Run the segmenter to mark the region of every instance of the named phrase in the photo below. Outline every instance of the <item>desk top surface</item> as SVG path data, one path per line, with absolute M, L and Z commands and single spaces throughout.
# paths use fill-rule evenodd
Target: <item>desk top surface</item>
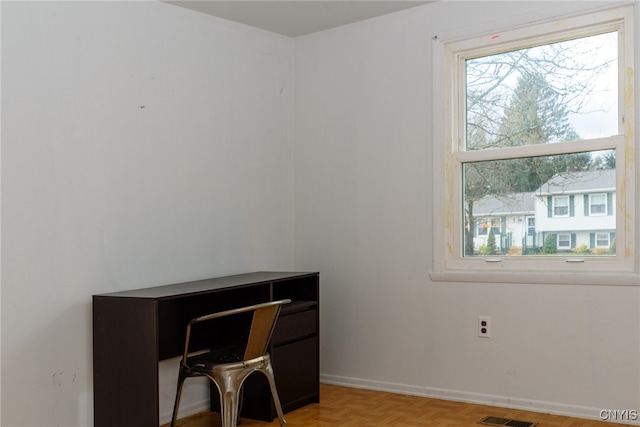
M 186 294 L 190 294 L 213 291 L 226 288 L 239 287 L 279 281 L 289 279 L 300 278 L 317 275 L 317 272 L 282 272 L 263 271 L 222 277 L 172 284 L 159 286 L 94 295 L 96 297 L 110 297 L 141 298 L 158 299 L 175 297 Z

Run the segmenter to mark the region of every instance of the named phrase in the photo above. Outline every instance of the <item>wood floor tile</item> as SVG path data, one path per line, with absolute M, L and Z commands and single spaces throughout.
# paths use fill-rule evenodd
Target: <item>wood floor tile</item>
M 322 384 L 320 403 L 308 405 L 285 415 L 289 427 L 452 427 L 481 426 L 478 422 L 486 416 L 494 416 L 537 423 L 537 427 L 624 427 L 624 425 L 545 414 L 520 410 L 464 403 L 377 391 L 359 389 Z M 181 420 L 176 424 L 181 427 L 220 427 L 220 418 L 218 413 L 204 412 Z M 238 427 L 266 427 L 279 426 L 277 419 L 270 423 L 244 418 Z

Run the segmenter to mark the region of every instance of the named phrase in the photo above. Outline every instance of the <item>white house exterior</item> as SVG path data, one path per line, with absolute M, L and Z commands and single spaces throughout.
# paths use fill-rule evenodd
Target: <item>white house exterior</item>
M 615 239 L 616 217 L 616 193 L 615 170 L 597 170 L 593 171 L 574 172 L 557 174 L 535 192 L 535 209 L 536 227 L 539 238 L 537 244 L 542 247 L 545 237 L 551 234 L 555 236 L 558 251 L 568 251 L 587 248 L 590 252 L 607 252 L 612 249 Z
M 566 251 L 598 253 L 608 253 L 614 249 L 616 220 L 615 211 L 616 195 L 615 170 L 598 170 L 557 174 L 534 192 L 513 194 L 504 196 L 492 195 L 485 196 L 475 204 L 473 213 L 475 220 L 474 247 L 477 252 L 486 244 L 490 228 L 493 228 L 497 248 L 504 253 L 510 247 L 523 249 L 523 253 L 533 253 L 541 251 L 546 237 L 552 235 L 559 252 Z
M 475 218 L 474 249 L 479 250 L 481 246 L 486 245 L 490 227 L 493 229 L 498 249 L 505 250 L 509 247 L 521 247 L 525 238 L 535 232 L 534 192 L 527 192 L 501 196 L 493 195 L 485 196 L 475 204 L 473 213 Z M 528 243 L 530 247 L 533 243 L 533 239 Z

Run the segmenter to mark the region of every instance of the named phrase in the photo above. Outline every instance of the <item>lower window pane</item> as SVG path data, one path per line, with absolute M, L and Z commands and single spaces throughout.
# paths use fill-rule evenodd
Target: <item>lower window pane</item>
M 615 232 L 616 222 L 614 205 L 616 189 L 615 172 L 615 150 L 550 156 L 465 163 L 463 167 L 463 256 L 587 256 L 609 256 L 615 254 Z

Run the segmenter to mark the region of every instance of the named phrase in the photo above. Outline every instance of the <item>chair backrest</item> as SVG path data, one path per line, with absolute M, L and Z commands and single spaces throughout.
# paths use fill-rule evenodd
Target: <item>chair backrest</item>
M 278 317 L 283 305 L 291 302 L 290 298 L 281 300 L 274 301 L 247 306 L 223 311 L 197 317 L 190 320 L 187 325 L 183 361 L 186 361 L 189 351 L 189 347 L 192 325 L 211 320 L 240 314 L 242 313 L 253 312 L 252 320 L 245 351 L 244 360 L 249 360 L 261 356 L 265 354 L 275 326 Z

